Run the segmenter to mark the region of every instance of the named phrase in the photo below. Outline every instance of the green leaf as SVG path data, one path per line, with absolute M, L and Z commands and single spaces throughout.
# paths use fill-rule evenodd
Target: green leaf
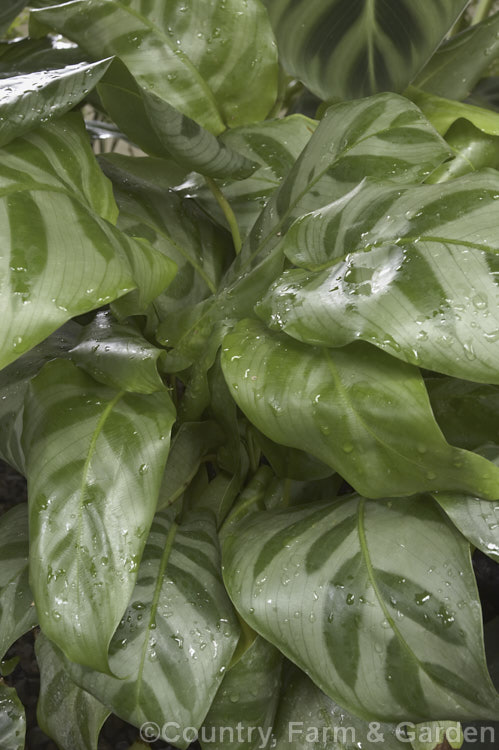
M 40 694 L 37 706 L 37 717 L 38 723 L 43 732 L 53 739 L 62 750 L 97 750 L 98 738 L 102 725 L 111 712 L 88 693 L 76 685 L 70 678 L 61 652 L 41 632 L 35 641 L 35 651 L 40 674 Z
M 213 134 L 201 127 L 198 123 L 184 115 L 153 92 L 141 88 L 121 60 L 115 60 L 98 89 L 103 103 L 109 114 L 119 127 L 138 145 L 151 155 L 175 158 L 177 162 L 187 168 L 212 177 L 233 177 L 237 179 L 248 176 L 256 169 L 256 164 L 219 142 Z
M 381 0 L 317 0 L 311 8 L 309 0 L 265 0 L 277 38 L 280 58 L 287 72 L 302 81 L 315 94 L 324 100 L 341 99 L 353 99 L 382 91 L 402 91 L 426 62 L 467 5 L 467 0 L 436 0 L 430 3 L 415 3 L 408 0 L 387 3 Z
M 341 349 L 326 349 L 304 345 L 284 335 L 268 331 L 260 322 L 244 320 L 223 341 L 222 366 L 227 383 L 236 403 L 259 430 L 276 442 L 307 451 L 336 470 L 358 491 L 369 498 L 406 495 L 421 491 L 461 489 L 493 500 L 499 493 L 499 469 L 479 456 L 453 447 L 446 442 L 434 419 L 423 381 L 417 369 L 400 362 L 369 345 L 360 342 Z
M 4 233 L 0 261 L 2 284 L 0 311 L 2 326 L 0 337 L 0 367 L 4 367 L 45 338 L 69 319 L 107 303 L 133 289 L 137 284 L 131 273 L 129 258 L 135 253 L 145 254 L 144 265 L 153 251 L 145 242 L 139 245 L 107 222 L 116 220 L 117 209 L 112 196 L 111 187 L 100 171 L 91 151 L 80 115 L 68 116 L 16 140 L 0 150 L 0 211 Z M 161 274 L 170 273 L 171 265 L 160 257 L 164 267 Z M 157 283 L 158 269 L 156 264 L 156 275 L 152 283 Z
M 21 74 L 32 73 L 42 70 L 57 70 L 69 65 L 74 65 L 84 62 L 82 53 L 76 45 L 70 44 L 67 40 L 63 41 L 59 38 L 51 36 L 38 39 L 27 38 L 6 42 L 0 42 L 0 78 L 7 78 Z
M 499 445 L 499 388 L 494 385 L 487 385 L 459 380 L 455 378 L 429 378 L 425 382 L 429 394 L 432 410 L 447 440 L 451 443 L 468 450 L 474 450 L 486 443 L 494 443 Z
M 238 640 L 238 625 L 221 579 L 218 544 L 213 516 L 208 512 L 192 513 L 180 526 L 171 520 L 171 513 L 164 511 L 156 515 L 138 574 L 137 584 L 128 607 L 111 643 L 110 652 L 110 665 L 117 678 L 95 672 L 67 662 L 67 669 L 74 680 L 125 720 L 139 727 L 145 722 L 154 721 L 160 726 L 169 721 L 178 722 L 180 735 L 186 727 L 200 727 L 217 691 Z M 174 745 L 184 748 L 189 744 L 181 739 Z
M 232 256 L 229 235 L 213 226 L 191 200 L 181 198 L 173 188 L 179 176 L 181 183 L 186 177 L 179 175 L 179 169 L 174 163 L 161 159 L 128 157 L 117 154 L 101 157 L 100 163 L 106 175 L 112 180 L 120 212 L 118 223 L 119 228 L 133 238 L 141 237 L 147 239 L 157 250 L 176 264 L 178 271 L 172 283 L 154 301 L 155 328 L 159 321 L 165 319 L 173 312 L 178 312 L 182 318 L 183 310 L 215 292 L 226 266 L 226 259 Z M 170 178 L 173 173 L 174 182 L 170 185 Z M 170 321 L 168 327 L 171 332 Z
M 360 338 L 409 363 L 470 380 L 499 383 L 499 290 L 496 279 L 499 263 L 498 221 L 499 175 L 492 170 L 437 185 L 426 185 L 403 188 L 384 183 L 362 183 L 343 199 L 305 215 L 294 223 L 284 240 L 284 251 L 291 261 L 310 270 L 288 270 L 270 290 L 259 312 L 272 325 L 303 341 L 328 346 L 342 346 Z
M 498 537 L 499 521 L 499 492 L 495 502 L 488 502 L 478 497 L 470 495 L 442 492 L 433 495 L 450 519 L 472 545 L 497 562 L 499 562 L 499 541 Z M 488 445 L 481 448 L 478 452 L 499 466 L 499 447 Z
M 454 158 L 439 166 L 426 182 L 432 183 L 443 182 L 485 168 L 499 169 L 499 137 L 495 135 L 490 135 L 477 128 L 467 120 L 461 118 L 455 121 L 450 127 L 446 134 L 446 140 L 454 153 Z
M 70 357 L 75 363 L 98 381 L 113 388 L 138 393 L 152 393 L 165 390 L 165 385 L 158 371 L 158 367 L 166 353 L 148 342 L 133 323 L 117 323 L 107 312 L 99 312 L 93 321 L 82 329 L 78 343 L 70 350 Z
M 311 455 L 303 451 L 283 446 L 269 439 L 259 431 L 254 428 L 255 438 L 262 452 L 272 467 L 273 470 L 278 477 L 296 480 L 313 480 L 327 478 L 333 473 L 330 467 L 315 458 Z
M 499 700 L 487 673 L 483 645 L 480 607 L 467 542 L 447 521 L 434 502 L 422 496 L 375 502 L 351 495 L 336 502 L 311 503 L 289 510 L 254 514 L 225 539 L 223 551 L 224 579 L 232 600 L 247 623 L 305 671 L 327 695 L 360 718 L 379 721 L 458 719 L 496 718 Z
M 0 79 L 0 146 L 4 146 L 14 139 L 46 122 L 65 114 L 80 102 L 95 86 L 109 67 L 110 59 L 94 63 L 80 63 L 66 66 L 60 69 L 43 70 Z
M 395 726 L 378 722 L 370 724 L 345 710 L 328 697 L 302 672 L 291 665 L 287 663 L 283 689 L 281 693 L 279 707 L 273 733 L 276 750 L 322 750 L 329 747 L 335 750 L 352 750 L 357 747 L 366 750 L 378 750 L 381 746 L 385 750 L 400 750 L 408 745 L 395 736 Z
M 224 435 L 216 423 L 212 421 L 183 423 L 173 439 L 160 490 L 158 502 L 158 509 L 166 508 L 177 500 L 187 488 L 195 476 L 201 464 L 202 460 L 217 449 L 223 441 Z
M 414 728 L 410 727 L 409 734 L 413 750 L 435 750 L 446 741 L 448 747 L 457 750 L 462 747 L 463 739 L 463 734 L 461 726 L 458 722 L 437 721 L 439 722 L 428 722 L 418 725 Z
M 483 132 L 492 135 L 499 135 L 499 113 L 473 105 L 447 99 L 427 93 L 411 86 L 406 94 L 415 102 L 440 135 L 445 135 L 453 123 L 460 118 L 466 119 Z
M 0 679 L 0 745 L 3 750 L 24 750 L 25 744 L 26 722 L 24 708 L 14 688 L 7 687 Z
M 262 739 L 271 733 L 279 698 L 282 657 L 278 650 L 262 638 L 257 637 L 237 662 L 227 672 L 207 715 L 200 733 L 201 746 L 215 750 L 236 749 L 256 750 L 262 747 Z
M 26 0 L 3 0 L 0 10 L 0 34 L 3 35 L 9 28 L 11 24 L 22 10 L 26 4 Z
M 118 55 L 127 66 L 141 87 L 156 94 L 160 98 L 216 134 L 230 127 L 264 119 L 274 102 L 277 91 L 277 53 L 272 32 L 265 9 L 259 0 L 228 0 L 224 4 L 174 0 L 166 4 L 161 0 L 145 3 L 140 0 L 127 0 L 118 4 L 112 0 L 75 0 L 63 4 L 32 12 L 33 19 L 44 23 L 76 42 L 93 57 Z
M 76 344 L 80 330 L 80 326 L 71 320 L 64 326 L 52 334 L 40 344 L 36 346 L 13 363 L 0 371 L 0 457 L 22 474 L 26 475 L 25 458 L 21 443 L 24 399 L 31 379 L 36 375 L 45 363 L 53 359 L 67 357 L 68 350 Z
M 461 33 L 454 36 L 440 46 L 414 80 L 415 86 L 435 95 L 452 99 L 461 100 L 467 97 L 489 67 L 491 63 L 499 53 L 499 13 L 495 13 L 478 24 L 473 25 Z
M 0 659 L 2 659 L 9 648 L 17 639 L 37 624 L 37 615 L 28 581 L 28 512 L 25 503 L 15 506 L 0 517 Z
M 242 238 L 246 237 L 269 199 L 292 168 L 317 126 L 317 122 L 301 115 L 293 115 L 282 119 L 270 120 L 228 131 L 220 137 L 221 142 L 258 165 L 256 171 L 246 179 L 238 180 L 223 179 L 218 185 L 234 212 Z M 187 194 L 193 197 L 216 222 L 228 228 L 225 217 L 213 195 L 202 178 L 192 175 L 185 187 Z
M 97 383 L 68 361 L 57 360 L 46 365 L 32 382 L 25 403 L 23 444 L 26 452 L 30 515 L 30 580 L 43 632 L 71 659 L 104 671 L 108 669 L 108 645 L 132 593 L 147 535 L 155 510 L 161 478 L 168 452 L 170 431 L 175 418 L 173 405 L 166 393 L 134 394 L 113 390 Z

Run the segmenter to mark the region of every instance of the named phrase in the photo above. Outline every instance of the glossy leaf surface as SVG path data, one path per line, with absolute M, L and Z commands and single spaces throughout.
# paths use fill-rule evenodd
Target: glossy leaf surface
M 12 140 L 44 123 L 64 114 L 75 106 L 93 89 L 109 67 L 110 61 L 104 60 L 96 63 L 83 63 L 68 65 L 61 69 L 53 69 L 0 79 L 0 146 L 4 146 Z
M 481 625 L 481 614 L 467 542 L 447 521 L 435 504 L 421 496 L 390 501 L 372 502 L 352 495 L 333 503 L 315 503 L 279 512 L 256 513 L 224 540 L 224 579 L 233 601 L 247 623 L 303 669 L 326 694 L 359 717 L 381 721 L 481 718 L 493 719 L 497 714 L 499 699 L 486 670 Z
M 27 459 L 30 506 L 30 580 L 43 632 L 73 660 L 106 671 L 108 645 L 132 593 L 139 564 L 155 510 L 161 477 L 168 453 L 170 432 L 176 414 L 167 393 L 133 394 L 114 390 L 99 384 L 69 362 L 59 360 L 48 364 L 32 382 L 25 408 L 25 430 L 23 438 Z
M 360 338 L 372 343 L 396 357 L 429 369 L 480 382 L 499 382 L 499 289 L 496 279 L 499 263 L 498 221 L 499 175 L 492 171 L 433 186 L 426 185 L 404 189 L 380 183 L 362 184 L 342 199 L 304 216 L 294 223 L 283 243 L 285 253 L 292 262 L 309 270 L 287 271 L 271 290 L 260 310 L 261 315 L 275 327 L 302 341 L 328 346 L 343 346 Z
M 255 321 L 242 321 L 223 341 L 222 365 L 227 383 L 235 401 L 259 430 L 276 442 L 307 451 L 335 469 L 358 491 L 369 497 L 395 496 L 430 490 L 458 488 L 466 492 L 475 486 L 475 493 L 493 500 L 498 494 L 499 469 L 481 457 L 450 446 L 445 440 L 433 417 L 424 384 L 417 370 L 364 343 L 357 343 L 341 349 L 327 349 L 308 346 L 267 330 L 262 324 Z
M 477 128 L 466 119 L 461 118 L 452 124 L 446 134 L 446 140 L 454 153 L 453 158 L 439 167 L 427 181 L 431 183 L 442 182 L 482 169 L 488 168 L 499 169 L 499 136 L 489 134 Z
M 102 725 L 111 712 L 91 695 L 76 685 L 70 678 L 62 655 L 58 648 L 41 633 L 36 639 L 35 648 L 37 661 L 40 672 L 40 694 L 37 706 L 37 718 L 40 728 L 64 750 L 97 750 L 98 738 Z
M 382 0 L 317 0 L 312 7 L 308 0 L 265 0 L 276 34 L 281 58 L 287 72 L 303 81 L 312 92 L 324 100 L 351 99 L 388 90 L 401 91 L 407 86 L 439 44 L 467 4 L 467 0 L 436 0 L 431 3 L 414 3 L 409 0 L 387 3 Z
M 263 5 L 257 0 L 230 0 L 224 4 L 208 3 L 203 0 L 176 1 L 165 3 L 161 1 L 127 0 L 118 3 L 113 0 L 73 0 L 71 2 L 34 12 L 34 17 L 75 41 L 92 56 L 117 55 L 127 65 L 139 84 L 213 132 L 218 134 L 228 126 L 234 126 L 265 118 L 274 101 L 277 83 L 277 54 L 271 28 Z
M 24 750 L 25 744 L 26 722 L 24 708 L 14 688 L 7 687 L 0 679 L 0 741 L 2 750 Z
M 4 656 L 7 650 L 17 639 L 37 624 L 37 615 L 28 581 L 28 514 L 26 504 L 21 504 L 12 508 L 0 517 L 0 661 Z
M 168 721 L 178 721 L 180 736 L 186 726 L 199 728 L 215 696 L 238 640 L 238 626 L 229 600 L 222 583 L 216 530 L 212 513 L 192 514 L 178 527 L 167 510 L 156 515 L 142 560 L 135 589 L 128 607 L 111 643 L 110 665 L 117 678 L 101 674 L 67 663 L 67 668 L 74 679 L 125 720 L 139 727 L 146 721 L 153 721 L 161 726 Z M 179 739 L 178 746 L 184 748 L 188 744 Z

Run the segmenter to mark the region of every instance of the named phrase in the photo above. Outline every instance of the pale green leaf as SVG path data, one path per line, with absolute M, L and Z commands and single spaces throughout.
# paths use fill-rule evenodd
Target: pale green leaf
M 390 501 L 369 501 L 354 495 L 332 502 L 312 503 L 283 511 L 256 513 L 225 538 L 223 551 L 224 581 L 238 610 L 249 625 L 303 669 L 328 696 L 359 717 L 379 721 L 413 721 L 478 719 L 495 719 L 499 702 L 486 668 L 481 623 L 481 612 L 467 543 L 431 500 L 421 496 Z
M 26 722 L 24 708 L 19 698 L 15 689 L 7 686 L 0 679 L 0 745 L 3 750 L 24 750 L 25 744 Z
M 155 510 L 161 478 L 168 453 L 170 432 L 176 414 L 167 393 L 133 394 L 113 390 L 98 383 L 69 362 L 58 360 L 46 365 L 32 382 L 25 403 L 23 445 L 26 453 L 30 516 L 30 580 L 43 632 L 73 660 L 103 670 L 108 670 L 107 652 L 109 643 L 133 590 L 141 557 Z
M 93 57 L 116 55 L 120 57 L 143 88 L 150 91 L 214 133 L 219 133 L 228 127 L 264 119 L 274 102 L 277 91 L 277 52 L 267 14 L 260 0 L 229 0 L 223 3 L 208 3 L 203 0 L 178 0 L 145 2 L 141 0 L 73 0 L 64 4 L 32 12 L 32 16 L 76 42 Z
M 10 646 L 20 637 L 37 624 L 37 615 L 28 581 L 28 513 L 26 504 L 20 504 L 0 516 L 0 660 L 4 656 Z
M 479 129 L 490 135 L 499 135 L 499 113 L 473 105 L 447 99 L 427 93 L 414 87 L 410 87 L 407 94 L 417 105 L 435 128 L 441 135 L 445 135 L 453 123 L 460 118 L 466 119 Z
M 37 706 L 37 721 L 44 733 L 53 739 L 61 750 L 97 750 L 98 738 L 102 725 L 111 712 L 91 695 L 76 685 L 70 678 L 62 655 L 58 648 L 40 632 L 35 643 L 35 651 L 40 674 L 40 693 Z
M 173 521 L 169 512 L 162 511 L 156 515 L 138 574 L 137 584 L 128 607 L 111 643 L 110 665 L 116 677 L 100 674 L 67 662 L 67 668 L 72 678 L 125 720 L 139 727 L 145 722 L 154 721 L 161 727 L 168 721 L 178 722 L 180 736 L 186 727 L 199 728 L 216 694 L 238 640 L 238 625 L 221 579 L 218 543 L 213 516 L 208 512 L 192 513 L 179 525 Z M 181 738 L 175 744 L 184 749 L 188 743 Z
M 310 0 L 265 0 L 278 41 L 280 58 L 288 73 L 300 79 L 315 94 L 325 100 L 355 98 L 387 90 L 402 91 L 426 62 L 467 5 L 468 0 L 434 0 L 427 2 L 371 0 L 317 0 L 311 5 Z
M 368 497 L 396 496 L 431 490 L 458 489 L 492 499 L 499 496 L 499 469 L 481 457 L 451 446 L 445 440 L 434 419 L 423 381 L 418 370 L 362 342 L 340 349 L 327 349 L 305 345 L 282 334 L 273 333 L 256 321 L 244 320 L 223 341 L 222 365 L 227 383 L 236 403 L 259 430 L 276 442 L 309 452 L 336 470 L 358 491 Z
M 474 381 L 499 383 L 499 288 L 496 277 L 499 267 L 498 215 L 499 175 L 493 170 L 440 184 L 403 188 L 384 183 L 361 184 L 342 199 L 306 215 L 296 221 L 284 239 L 283 248 L 289 259 L 308 270 L 289 270 L 273 285 L 259 313 L 274 326 L 303 341 L 324 346 L 343 346 L 360 338 L 409 363 Z
M 468 120 L 460 118 L 451 125 L 445 137 L 454 154 L 453 158 L 440 166 L 428 179 L 428 183 L 442 182 L 459 177 L 465 174 L 486 168 L 499 169 L 499 136 L 489 134 L 477 128 Z

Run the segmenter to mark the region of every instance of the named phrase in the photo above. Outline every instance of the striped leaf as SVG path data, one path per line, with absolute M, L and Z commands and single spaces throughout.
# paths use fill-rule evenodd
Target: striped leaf
M 257 637 L 241 657 L 227 672 L 207 715 L 201 730 L 201 746 L 209 750 L 256 750 L 262 747 L 262 740 L 271 733 L 279 698 L 282 657 L 278 650 L 262 638 Z
M 175 263 L 178 269 L 175 279 L 154 301 L 153 310 L 149 313 L 156 318 L 156 324 L 174 312 L 184 315 L 185 309 L 215 292 L 225 269 L 227 260 L 232 254 L 229 234 L 213 226 L 191 200 L 181 198 L 173 188 L 177 182 L 170 183 L 170 175 L 179 176 L 177 167 L 171 162 L 161 159 L 126 157 L 116 153 L 102 158 L 100 162 L 105 173 L 112 181 L 120 211 L 118 227 L 132 238 L 144 237 L 161 253 Z
M 223 177 L 228 176 L 239 179 L 248 175 L 256 168 L 255 164 L 217 140 L 215 136 L 196 122 L 182 114 L 167 102 L 151 91 L 141 88 L 121 60 L 115 60 L 99 87 L 99 93 L 106 110 L 119 127 L 138 145 L 145 151 L 156 156 L 172 158 L 185 167 L 211 177 Z
M 298 114 L 280 119 L 270 120 L 228 131 L 221 138 L 222 143 L 259 165 L 256 171 L 248 178 L 236 181 L 227 179 L 222 180 L 219 185 L 224 195 L 235 214 L 242 238 L 246 237 L 269 199 L 292 168 L 317 126 L 316 121 Z M 195 176 L 188 181 L 185 189 L 187 194 L 194 197 L 216 222 L 226 227 L 226 218 L 203 180 Z
M 0 34 L 4 34 L 9 28 L 11 24 L 22 10 L 26 4 L 26 0 L 3 0 L 1 9 L 0 10 Z
M 499 384 L 499 287 L 496 280 L 499 264 L 498 217 L 499 175 L 492 170 L 441 184 L 401 188 L 381 183 L 361 184 L 343 199 L 303 216 L 291 228 L 284 241 L 284 251 L 290 260 L 308 270 L 287 271 L 270 291 L 261 309 L 261 315 L 274 326 L 303 341 L 326 346 L 342 346 L 361 338 L 407 362 L 469 380 Z
M 429 395 L 432 408 L 438 423 L 449 442 L 467 450 L 474 450 L 487 443 L 499 444 L 499 388 L 494 385 L 487 385 L 464 381 L 453 378 L 429 378 L 425 382 Z
M 383 0 L 316 0 L 312 7 L 308 0 L 265 0 L 278 41 L 280 58 L 288 73 L 300 79 L 315 94 L 325 100 L 355 98 L 387 90 L 402 91 L 427 61 L 467 4 L 469 0 L 434 0 L 428 3 L 415 3 L 410 0 L 399 0 L 387 3 Z
M 419 88 L 438 96 L 459 100 L 466 99 L 490 66 L 491 62 L 499 53 L 499 13 L 495 13 L 478 24 L 473 25 L 465 31 L 452 37 L 440 47 L 430 59 L 414 80 L 414 85 Z
M 158 370 L 158 365 L 165 356 L 165 352 L 149 343 L 132 322 L 119 324 L 107 312 L 100 312 L 81 332 L 78 343 L 70 351 L 71 359 L 96 380 L 113 388 L 138 393 L 152 393 L 166 389 Z
M 308 674 L 322 691 L 349 711 L 367 720 L 386 721 L 456 719 L 494 719 L 499 707 L 499 696 L 494 690 L 485 664 L 480 607 L 467 542 L 449 523 L 433 501 L 422 496 L 391 501 L 369 501 L 354 495 L 335 502 L 311 503 L 293 509 L 253 514 L 225 540 L 223 553 L 224 577 L 230 596 L 246 622 Z
M 236 403 L 259 430 L 276 442 L 307 451 L 336 470 L 358 491 L 368 497 L 401 496 L 423 491 L 460 489 L 490 499 L 499 497 L 499 469 L 481 457 L 450 446 L 445 440 L 434 419 L 423 381 L 418 370 L 362 342 L 340 349 L 327 349 L 305 345 L 286 336 L 268 331 L 261 323 L 245 319 L 223 341 L 222 366 L 227 383 Z
M 109 67 L 111 60 L 103 60 L 96 63 L 80 63 L 66 66 L 60 69 L 40 70 L 30 73 L 0 79 L 0 146 L 4 146 L 14 139 L 46 122 L 63 115 L 74 107 L 93 89 Z
M 282 271 L 282 251 L 279 241 L 295 219 L 344 195 L 367 176 L 389 179 L 400 184 L 420 183 L 450 154 L 450 150 L 417 108 L 406 99 L 394 94 L 382 94 L 364 100 L 343 103 L 329 108 L 303 152 L 281 185 L 273 194 L 244 244 L 240 254 L 227 273 L 218 296 L 208 303 L 202 303 L 179 328 L 177 335 L 168 342 L 183 358 L 184 366 L 199 357 L 199 332 L 203 330 L 202 345 L 215 319 L 241 317 L 252 314 L 254 304 L 267 290 L 270 282 Z M 166 338 L 160 330 L 160 338 Z
M 26 722 L 24 708 L 17 694 L 15 688 L 11 688 L 6 685 L 0 679 L 0 745 L 3 750 L 24 750 L 25 744 Z
M 57 360 L 46 365 L 32 382 L 25 404 L 23 445 L 26 453 L 30 516 L 30 580 L 43 632 L 73 660 L 107 672 L 108 666 L 108 645 L 132 593 L 147 535 L 155 510 L 161 478 L 168 452 L 170 431 L 175 418 L 173 406 L 167 393 L 133 394 L 114 390 L 99 384 L 68 361 Z
M 98 737 L 103 724 L 110 713 L 102 704 L 72 681 L 67 671 L 63 657 L 58 648 L 40 632 L 35 643 L 35 651 L 40 674 L 40 693 L 37 706 L 37 721 L 44 733 L 53 739 L 61 750 L 97 750 Z
M 444 493 L 435 493 L 435 498 L 454 524 L 475 548 L 479 549 L 493 560 L 499 563 L 499 498 L 494 502 L 488 502 L 478 497 L 468 495 L 442 492 Z M 477 451 L 486 457 L 499 466 L 499 446 L 488 445 Z
M 14 141 L 0 151 L 0 215 L 2 230 L 2 252 L 0 256 L 1 300 L 0 367 L 4 367 L 45 338 L 70 318 L 101 306 L 135 288 L 137 281 L 144 285 L 141 296 L 165 286 L 171 277 L 172 265 L 145 242 L 136 243 L 109 223 L 116 220 L 117 209 L 112 196 L 111 187 L 100 171 L 92 153 L 79 115 L 68 116 Z
M 24 452 L 21 443 L 23 427 L 23 408 L 24 400 L 30 381 L 39 371 L 45 363 L 53 359 L 66 357 L 69 349 L 76 344 L 80 331 L 80 326 L 71 321 L 0 372 L 0 457 L 24 476 L 26 472 Z
M 208 3 L 201 0 L 175 0 L 165 3 L 161 0 L 73 0 L 66 3 L 32 12 L 33 19 L 46 24 L 76 42 L 94 58 L 115 55 L 122 59 L 140 85 L 214 133 L 220 133 L 226 128 L 264 119 L 274 102 L 277 91 L 277 51 L 266 11 L 259 0 L 228 0 L 223 3 Z
M 378 722 L 370 724 L 345 710 L 328 697 L 311 681 L 309 677 L 291 664 L 286 664 L 284 685 L 280 698 L 278 713 L 273 732 L 276 750 L 324 750 L 329 747 L 338 750 L 378 750 L 382 747 L 386 750 L 401 750 L 409 745 L 395 736 L 395 725 Z
M 110 652 L 110 665 L 116 677 L 97 673 L 67 662 L 67 669 L 74 680 L 125 720 L 139 727 L 145 722 L 154 721 L 161 727 L 165 722 L 177 721 L 180 735 L 186 727 L 199 728 L 215 696 L 238 640 L 238 625 L 221 579 L 218 544 L 213 516 L 208 512 L 193 513 L 180 525 L 172 521 L 171 513 L 164 511 L 156 515 L 139 570 L 137 583 L 129 605 L 111 643 Z M 178 746 L 184 748 L 189 744 L 180 740 Z
M 0 661 L 13 643 L 21 636 L 37 624 L 37 616 L 28 582 L 28 512 L 25 504 L 19 504 L 0 516 Z

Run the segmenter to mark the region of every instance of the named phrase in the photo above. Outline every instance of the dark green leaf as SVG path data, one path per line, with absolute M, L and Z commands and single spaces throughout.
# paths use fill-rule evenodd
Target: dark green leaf
M 28 513 L 26 504 L 19 504 L 0 516 L 0 657 L 1 660 L 10 646 L 21 636 L 37 624 L 37 615 L 28 581 Z
M 11 24 L 22 10 L 26 4 L 26 0 L 3 0 L 0 10 L 0 34 L 4 34 L 9 28 Z
M 265 0 L 277 37 L 280 57 L 288 73 L 300 79 L 311 91 L 324 100 L 355 98 L 387 90 L 402 91 L 426 62 L 467 5 L 469 0 L 434 0 L 430 3 L 401 0 L 390 2 L 383 0 L 316 0 L 312 6 L 308 0 Z
M 26 723 L 24 708 L 19 698 L 15 689 L 8 687 L 0 679 L 0 745 L 3 750 L 24 750 L 25 746 L 24 741 L 25 741 Z

